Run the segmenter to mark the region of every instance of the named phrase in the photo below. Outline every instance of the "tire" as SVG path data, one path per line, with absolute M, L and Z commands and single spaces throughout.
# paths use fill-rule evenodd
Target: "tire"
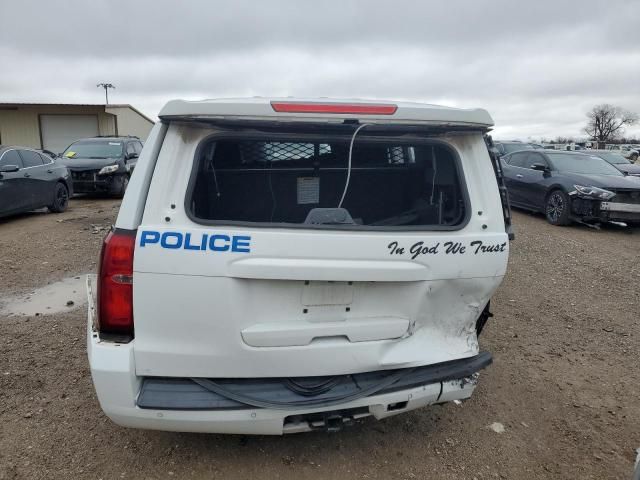
M 64 183 L 58 182 L 56 185 L 54 192 L 54 199 L 52 204 L 47 207 L 50 212 L 55 213 L 60 213 L 64 212 L 67 208 L 69 200 L 69 193 L 68 189 Z
M 568 195 L 561 190 L 557 189 L 550 192 L 546 199 L 544 212 L 547 220 L 551 225 L 562 226 L 571 224 L 570 215 L 570 201 Z

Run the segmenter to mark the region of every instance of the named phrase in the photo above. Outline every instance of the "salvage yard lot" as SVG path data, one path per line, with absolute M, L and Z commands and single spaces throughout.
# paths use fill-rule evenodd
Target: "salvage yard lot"
M 0 479 L 27 478 L 297 478 L 442 478 L 446 479 L 531 478 L 629 478 L 640 437 L 640 367 L 638 359 L 640 296 L 640 230 L 609 228 L 597 231 L 581 226 L 560 228 L 548 225 L 543 217 L 514 213 L 516 240 L 512 242 L 508 276 L 491 304 L 494 314 L 480 339 L 481 347 L 494 353 L 494 364 L 483 373 L 474 397 L 464 404 L 427 408 L 383 421 L 366 420 L 338 434 L 313 433 L 283 437 L 248 437 L 127 430 L 113 425 L 101 412 L 92 387 L 87 364 L 85 341 L 86 308 L 73 306 L 65 313 L 27 317 L 0 315 Z M 101 240 L 117 213 L 118 201 L 105 199 L 75 199 L 65 214 L 33 213 L 0 221 L 0 301 L 62 279 L 95 271 Z M 504 424 L 504 433 L 496 433 L 487 426 L 495 422 Z

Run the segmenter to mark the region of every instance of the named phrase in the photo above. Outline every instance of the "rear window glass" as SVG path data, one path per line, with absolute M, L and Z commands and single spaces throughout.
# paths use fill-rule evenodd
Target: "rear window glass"
M 209 223 L 250 223 L 272 225 L 277 224 L 331 228 L 337 225 L 355 228 L 419 227 L 446 228 L 460 227 L 466 217 L 467 207 L 458 162 L 451 150 L 440 144 L 408 143 L 378 139 L 356 139 L 353 150 L 351 169 L 349 175 L 348 160 L 350 138 L 339 137 L 316 140 L 233 140 L 215 139 L 207 141 L 200 146 L 187 205 L 193 220 Z
M 518 151 L 523 150 L 532 150 L 533 148 L 530 144 L 518 143 L 503 143 L 504 152 L 507 154 Z
M 20 155 L 23 161 L 24 167 L 31 167 L 40 166 L 44 164 L 42 157 L 36 152 L 28 150 L 21 150 Z
M 4 154 L 0 156 L 0 166 L 4 166 L 13 165 L 20 167 L 18 168 L 23 168 L 23 163 L 21 158 L 16 150 L 8 150 Z

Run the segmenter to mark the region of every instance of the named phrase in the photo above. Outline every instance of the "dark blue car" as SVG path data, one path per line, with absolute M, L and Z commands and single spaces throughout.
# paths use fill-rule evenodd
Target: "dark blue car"
M 70 196 L 73 192 L 69 171 L 66 167 L 46 154 L 27 147 L 0 145 L 0 217 L 6 216 L 46 207 L 52 212 L 59 213 L 66 210 Z
M 525 150 L 511 153 L 501 158 L 505 181 L 511 205 L 523 209 L 544 213 L 550 224 L 557 225 L 566 225 L 574 221 L 586 223 L 621 222 L 629 224 L 640 224 L 640 179 L 636 177 L 628 177 L 603 159 L 587 153 L 541 150 Z

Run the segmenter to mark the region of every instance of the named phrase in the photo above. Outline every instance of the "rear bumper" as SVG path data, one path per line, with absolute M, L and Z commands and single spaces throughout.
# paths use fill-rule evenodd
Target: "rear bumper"
M 339 422 L 370 416 L 380 419 L 433 404 L 469 398 L 476 387 L 476 375 L 462 379 L 433 383 L 403 390 L 366 397 L 358 400 L 326 408 L 293 409 L 289 410 L 257 408 L 186 410 L 173 409 L 141 408 L 136 404 L 143 378 L 135 376 L 133 361 L 133 343 L 119 346 L 102 344 L 90 334 L 89 345 L 89 357 L 94 384 L 100 404 L 105 414 L 116 424 L 126 427 L 171 431 L 240 434 L 280 435 L 287 433 L 295 433 L 327 428 L 316 414 L 324 414 L 328 417 L 338 418 Z
M 362 373 L 329 377 L 317 377 L 295 378 L 297 387 L 292 390 L 289 378 L 200 379 L 153 377 L 144 378 L 136 403 L 139 408 L 162 410 L 204 410 L 247 409 L 253 407 L 282 409 L 282 404 L 286 410 L 307 411 L 311 408 L 339 408 L 353 400 L 377 396 L 398 391 L 407 391 L 429 385 L 451 381 L 470 382 L 477 372 L 491 364 L 492 358 L 488 352 L 482 352 L 474 357 L 420 367 Z M 296 390 L 301 385 L 307 385 L 329 380 L 336 381 L 331 389 L 322 391 L 312 396 L 299 394 Z M 364 396 L 363 391 L 370 392 Z
M 184 410 L 177 409 L 141 408 L 136 404 L 142 385 L 143 378 L 135 376 L 133 354 L 133 343 L 117 345 L 101 342 L 89 332 L 89 359 L 93 381 L 102 410 L 116 424 L 125 427 L 171 431 L 241 434 L 277 435 L 302 432 L 326 428 L 315 414 L 327 414 L 345 421 L 370 416 L 380 419 L 433 404 L 466 399 L 470 397 L 476 386 L 477 376 L 473 375 L 462 379 L 439 382 L 372 396 L 326 408 L 293 409 L 289 410 L 257 408 Z
M 162 409 L 148 404 L 142 409 L 138 404 L 145 378 L 136 375 L 134 356 L 135 340 L 127 344 L 119 344 L 101 341 L 92 328 L 95 304 L 89 284 L 89 309 L 87 335 L 88 356 L 92 378 L 100 405 L 105 414 L 116 424 L 127 427 L 162 430 L 168 431 L 276 435 L 326 428 L 321 418 L 331 418 L 333 423 L 370 416 L 380 419 L 433 404 L 470 398 L 478 380 L 474 372 L 490 363 L 490 356 L 486 354 L 428 367 L 429 372 L 421 377 L 425 383 L 418 385 L 414 383 L 395 391 L 388 391 L 330 407 L 281 409 L 259 408 L 247 406 L 239 408 L 194 408 L 180 399 L 181 391 L 175 391 L 174 401 L 183 402 L 170 408 L 166 403 Z
M 102 341 L 93 330 L 93 321 L 95 317 L 94 276 L 87 276 L 88 305 L 87 348 L 91 374 L 99 402 L 104 413 L 115 423 L 125 427 L 186 432 L 277 435 L 335 427 L 353 419 L 370 416 L 381 419 L 429 405 L 470 398 L 475 388 L 478 376 L 476 372 L 491 363 L 491 356 L 486 352 L 476 356 L 414 369 L 414 374 L 373 395 L 329 406 L 310 408 L 302 407 L 281 409 L 252 407 L 245 404 L 229 404 L 229 399 L 217 397 L 204 388 L 197 392 L 198 387 L 185 379 L 159 379 L 155 377 L 143 377 L 136 374 L 134 353 L 135 341 L 125 344 Z M 143 386 L 155 382 L 156 391 L 165 389 L 164 395 L 142 398 Z

